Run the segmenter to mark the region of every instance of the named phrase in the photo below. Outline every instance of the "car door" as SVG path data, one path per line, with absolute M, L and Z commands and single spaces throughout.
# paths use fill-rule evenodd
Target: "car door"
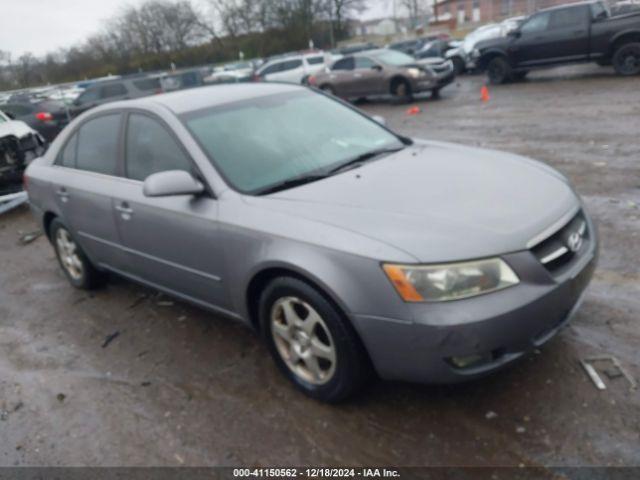
M 355 56 L 355 64 L 353 72 L 353 80 L 350 84 L 348 94 L 353 96 L 382 94 L 385 90 L 385 77 L 382 66 L 370 58 L 365 56 Z
M 338 96 L 347 96 L 350 82 L 353 80 L 353 76 L 355 64 L 354 56 L 348 56 L 350 57 L 345 57 L 335 62 L 332 66 L 328 75 L 329 79 L 329 82 Z
M 302 58 L 295 59 L 289 59 L 281 62 L 280 70 L 270 75 L 268 79 L 270 81 L 278 81 L 292 83 L 300 83 L 305 74 Z
M 546 34 L 547 38 L 547 42 L 543 52 L 544 56 L 557 62 L 576 61 L 588 58 L 589 48 L 590 5 L 578 5 L 560 9 L 552 10 L 550 13 L 549 25 Z
M 534 14 L 521 26 L 519 30 L 510 35 L 512 39 L 509 49 L 513 56 L 516 66 L 522 66 L 533 65 L 547 62 L 546 53 L 548 50 L 549 44 L 547 36 L 546 36 L 550 18 L 550 11 Z
M 55 194 L 56 201 L 64 221 L 71 229 L 74 236 L 94 263 L 116 267 L 123 265 L 125 259 L 119 243 L 119 238 L 112 207 L 112 195 L 121 180 L 117 176 L 117 169 L 122 115 L 118 113 L 106 113 L 87 120 L 69 137 L 57 158 L 51 171 L 50 182 Z
M 126 186 L 118 190 L 113 205 L 121 242 L 128 252 L 129 260 L 127 274 L 195 301 L 222 308 L 229 306 L 221 280 L 223 254 L 218 235 L 218 202 L 210 195 L 192 196 L 146 197 L 143 192 L 143 182 L 150 174 L 171 170 L 184 170 L 197 175 L 197 169 L 179 140 L 159 118 L 147 114 L 133 112 L 128 115 L 124 148 Z

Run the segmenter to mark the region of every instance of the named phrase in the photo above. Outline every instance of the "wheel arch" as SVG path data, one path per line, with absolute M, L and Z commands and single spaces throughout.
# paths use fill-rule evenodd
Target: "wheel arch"
M 619 47 L 627 43 L 640 43 L 640 30 L 635 29 L 633 30 L 626 30 L 617 34 L 611 39 L 610 43 L 609 52 L 608 56 L 611 58 Z
M 51 225 L 54 219 L 58 218 L 58 215 L 52 211 L 49 210 L 44 213 L 42 223 L 43 230 L 48 239 L 51 241 L 51 233 L 50 231 Z
M 324 282 L 315 275 L 297 266 L 290 264 L 278 262 L 261 265 L 257 270 L 253 272 L 244 293 L 244 303 L 250 324 L 256 331 L 260 332 L 259 311 L 258 313 L 259 306 L 260 294 L 272 280 L 279 277 L 286 276 L 292 277 L 307 283 L 318 290 L 331 304 L 339 310 L 349 324 L 353 327 L 351 320 L 349 319 L 348 310 L 345 304 L 340 299 L 338 295 Z
M 394 89 L 394 87 L 400 82 L 404 82 L 409 87 L 409 91 L 411 91 L 412 87 L 411 88 L 411 83 L 406 77 L 401 74 L 396 74 L 390 78 L 389 83 L 389 93 L 393 95 Z
M 482 54 L 478 60 L 477 64 L 477 68 L 482 71 L 486 70 L 488 64 L 495 58 L 500 57 L 504 58 L 511 66 L 511 62 L 507 54 L 503 50 L 493 49 L 495 50 L 490 50 Z

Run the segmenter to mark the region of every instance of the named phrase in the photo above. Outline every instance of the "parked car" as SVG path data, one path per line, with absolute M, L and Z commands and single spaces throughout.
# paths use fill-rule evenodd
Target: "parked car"
M 66 106 L 62 102 L 50 100 L 23 101 L 14 103 L 8 103 L 0 105 L 0 111 L 4 112 L 7 116 L 16 120 L 22 121 L 41 134 L 47 142 L 51 142 L 58 134 L 69 122 L 70 116 Z
M 451 61 L 453 65 L 455 74 L 460 75 L 466 71 L 467 58 L 463 48 L 459 42 L 448 40 L 437 39 L 426 43 L 418 50 L 414 53 L 414 57 L 419 60 L 427 58 L 444 58 Z
M 254 64 L 249 61 L 244 62 L 237 62 L 226 64 L 220 69 L 212 73 L 204 78 L 204 83 L 208 84 L 221 83 L 233 83 L 247 81 L 251 80 L 254 72 Z
M 86 87 L 85 91 L 73 101 L 71 109 L 72 115 L 76 116 L 94 107 L 115 101 L 142 97 L 155 94 L 162 92 L 162 87 L 158 76 L 135 76 L 131 78 L 119 78 L 115 80 L 107 80 L 93 83 Z
M 258 81 L 274 81 L 301 84 L 310 76 L 324 69 L 328 63 L 327 56 L 323 51 L 305 54 L 288 56 L 269 61 L 260 67 L 255 73 L 254 79 Z
M 634 13 L 640 11 L 640 1 L 636 0 L 622 0 L 610 4 L 611 14 L 612 16 L 621 15 L 629 13 Z
M 389 44 L 386 48 L 392 49 L 413 56 L 427 44 L 437 40 L 449 40 L 449 36 L 446 34 L 437 34 L 408 40 L 399 41 Z
M 278 84 L 236 84 L 207 87 L 102 106 L 76 119 L 54 142 L 47 153 L 27 167 L 26 182 L 33 212 L 53 245 L 63 271 L 75 288 L 95 287 L 108 270 L 226 316 L 240 320 L 260 332 L 282 373 L 309 396 L 335 402 L 359 390 L 373 368 L 382 378 L 423 382 L 454 382 L 477 378 L 507 365 L 551 339 L 571 318 L 592 275 L 599 246 L 595 229 L 581 201 L 565 177 L 544 164 L 515 155 L 399 136 L 349 105 L 301 86 Z
M 358 98 L 377 95 L 386 95 L 391 94 L 399 100 L 408 100 L 414 94 L 430 91 L 433 95 L 437 96 L 440 90 L 453 81 L 455 75 L 452 62 L 439 58 L 428 58 L 419 61 L 401 52 L 388 49 L 379 49 L 359 53 L 354 55 L 345 57 L 334 63 L 328 71 L 318 73 L 310 77 L 309 83 L 328 93 L 345 98 Z
M 372 50 L 380 48 L 380 47 L 370 42 L 365 43 L 356 43 L 344 46 L 336 49 L 331 52 L 333 56 L 343 56 L 350 55 L 368 50 Z
M 199 68 L 194 68 L 177 71 L 173 71 L 168 73 L 157 75 L 160 83 L 160 89 L 153 93 L 169 92 L 199 87 L 205 84 L 204 80 L 212 71 L 206 67 L 197 67 Z M 154 77 L 147 78 L 150 82 L 154 80 Z
M 46 141 L 41 135 L 22 121 L 12 119 L 0 111 L 0 196 L 21 190 L 23 172 L 28 164 L 34 159 L 44 154 L 46 150 Z
M 617 73 L 621 75 L 640 75 L 640 11 L 623 15 L 611 16 L 607 5 L 600 0 L 573 4 L 563 5 L 539 11 L 526 19 L 518 29 L 512 31 L 505 37 L 479 43 L 475 54 L 479 68 L 486 70 L 489 81 L 498 84 L 524 77 L 530 69 L 580 62 L 596 62 L 602 64 L 612 63 Z
M 466 60 L 466 69 L 472 72 L 476 72 L 476 60 L 474 53 L 476 49 L 476 45 L 485 40 L 496 38 L 502 36 L 503 30 L 500 24 L 488 24 L 483 26 L 482 26 L 468 34 L 463 41 L 462 48 L 464 52 Z

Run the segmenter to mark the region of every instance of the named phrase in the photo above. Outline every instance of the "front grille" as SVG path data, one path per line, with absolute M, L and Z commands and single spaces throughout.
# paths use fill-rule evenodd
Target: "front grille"
M 533 253 L 546 269 L 553 273 L 559 273 L 573 263 L 587 248 L 590 241 L 590 236 L 587 221 L 582 211 L 580 211 L 565 225 L 552 235 L 530 249 Z

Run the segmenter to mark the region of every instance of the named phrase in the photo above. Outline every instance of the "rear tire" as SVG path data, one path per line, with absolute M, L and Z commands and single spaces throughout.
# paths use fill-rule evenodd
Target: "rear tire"
M 640 74 L 640 43 L 626 43 L 619 47 L 615 52 L 613 56 L 612 61 L 615 71 L 620 75 L 627 76 L 631 76 Z
M 487 76 L 491 84 L 502 84 L 506 83 L 512 79 L 512 70 L 511 66 L 505 58 L 501 57 L 495 57 L 488 63 L 487 68 Z
M 104 282 L 106 275 L 98 270 L 93 266 L 80 246 L 72 236 L 68 228 L 59 219 L 54 219 L 51 223 L 49 231 L 51 240 L 59 263 L 65 275 L 73 287 L 80 289 L 90 290 L 101 286 Z
M 315 399 L 331 403 L 343 400 L 359 391 L 369 378 L 371 370 L 369 360 L 358 336 L 343 314 L 319 291 L 307 283 L 296 278 L 284 276 L 274 279 L 261 294 L 259 304 L 260 325 L 263 336 L 278 368 L 302 392 Z

